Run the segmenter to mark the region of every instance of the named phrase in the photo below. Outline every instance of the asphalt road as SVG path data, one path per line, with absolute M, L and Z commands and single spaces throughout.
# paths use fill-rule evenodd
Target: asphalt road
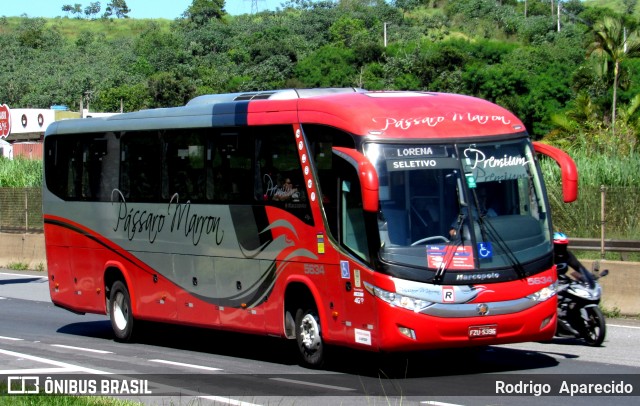
M 298 367 L 290 342 L 278 339 L 160 324 L 145 324 L 146 333 L 135 343 L 115 343 L 108 318 L 100 315 L 77 315 L 53 306 L 49 298 L 46 274 L 31 272 L 0 271 L 0 379 L 19 376 L 38 377 L 40 386 L 44 387 L 47 377 L 61 389 L 90 390 L 93 382 L 99 386 L 106 381 L 128 382 L 129 388 L 118 387 L 110 394 L 122 394 L 147 404 L 314 405 L 498 405 L 637 405 L 640 392 L 640 323 L 636 320 L 608 320 L 608 335 L 603 347 L 591 348 L 573 339 L 556 339 L 550 343 L 531 343 L 489 347 L 473 351 L 461 350 L 431 351 L 409 354 L 379 355 L 348 350 L 333 350 L 332 360 L 325 370 L 317 371 Z M 595 391 L 596 385 L 617 386 L 615 396 L 578 393 L 570 397 L 571 391 Z M 144 382 L 143 394 L 131 389 L 136 381 Z M 619 392 L 630 391 L 632 396 L 622 396 Z M 63 387 L 73 380 L 76 387 Z

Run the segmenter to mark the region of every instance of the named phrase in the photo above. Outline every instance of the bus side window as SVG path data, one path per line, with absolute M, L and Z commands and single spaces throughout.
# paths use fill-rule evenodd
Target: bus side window
M 96 180 L 97 184 L 97 189 L 93 197 L 99 201 L 110 201 L 111 197 L 112 191 L 118 187 L 119 144 L 119 140 L 114 133 L 107 133 L 104 140 L 100 141 L 104 143 L 98 150 L 96 155 L 99 156 L 100 166 L 95 167 L 99 172 L 99 179 Z
M 161 196 L 162 155 L 162 147 L 157 133 L 153 132 L 147 133 L 130 133 L 122 137 L 122 146 L 120 180 L 120 188 L 125 197 L 133 201 L 158 201 Z
M 262 149 L 261 153 L 262 157 L 259 155 L 262 176 L 257 195 L 262 196 L 262 200 L 275 204 L 287 202 L 306 202 L 307 198 L 306 189 L 303 184 L 302 171 L 299 161 L 298 154 L 292 137 L 288 137 L 284 134 L 276 134 L 268 147 Z
M 96 148 L 95 140 L 84 137 L 70 136 L 68 137 L 53 137 L 48 143 L 47 152 L 51 156 L 47 159 L 48 187 L 58 196 L 66 200 L 99 200 L 98 195 L 102 169 L 93 156 L 103 156 Z
M 350 180 L 341 180 L 341 224 L 343 225 L 341 239 L 342 244 L 367 261 L 369 261 L 369 254 L 367 237 L 367 233 L 365 227 L 364 213 L 362 203 L 362 197 L 359 183 L 357 177 L 354 177 Z
M 338 146 L 351 148 L 355 148 L 354 140 L 350 134 L 334 128 L 319 125 L 307 124 L 304 127 L 304 134 L 309 147 L 310 159 L 318 177 L 318 186 L 323 209 L 329 227 L 329 231 L 337 241 L 338 237 L 338 228 L 339 191 L 341 187 L 338 177 L 342 173 L 340 168 L 336 167 L 336 163 L 332 150 L 333 146 Z
M 82 188 L 82 197 L 86 200 L 98 201 L 103 196 L 102 187 L 109 187 L 103 181 L 103 178 L 108 175 L 103 169 L 107 158 L 107 140 L 103 138 L 92 138 L 94 139 L 88 140 L 83 152 L 83 165 Z M 108 182 L 108 178 L 104 180 Z
M 293 126 L 266 126 L 257 128 L 256 141 L 258 170 L 256 171 L 255 186 L 255 195 L 256 201 L 261 201 L 268 205 L 280 208 L 287 211 L 308 224 L 313 223 L 307 192 L 304 182 L 304 176 L 297 147 Z
M 205 199 L 210 202 L 220 200 L 221 188 L 220 170 L 221 162 L 221 158 L 219 150 L 211 138 L 207 139 L 205 158 L 205 175 L 206 179 L 205 184 Z
M 81 175 L 82 171 L 79 167 L 81 164 L 81 144 L 77 142 L 72 147 L 68 163 L 67 174 L 67 188 L 65 192 L 66 197 L 69 198 L 74 199 L 79 197 L 81 188 Z
M 165 159 L 162 166 L 166 171 L 163 182 L 163 199 L 168 199 L 177 193 L 180 202 L 198 202 L 203 200 L 205 193 L 205 142 L 202 134 L 196 131 L 188 132 L 168 132 L 164 138 Z

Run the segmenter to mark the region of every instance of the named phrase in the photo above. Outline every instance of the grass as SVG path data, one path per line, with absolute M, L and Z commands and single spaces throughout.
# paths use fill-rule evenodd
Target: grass
M 596 6 L 610 9 L 615 11 L 619 13 L 625 14 L 624 0 L 584 0 L 584 3 L 588 6 Z M 637 18 L 640 14 L 640 5 L 636 5 L 632 14 Z
M 605 254 L 604 258 L 601 258 L 601 254 L 599 250 L 598 251 L 590 250 L 572 250 L 579 259 L 584 260 L 597 260 L 602 259 L 612 261 L 619 261 L 640 262 L 640 253 L 634 252 L 620 252 L 606 251 L 605 249 Z
M 622 317 L 620 308 L 615 307 L 611 309 L 600 306 L 603 313 L 606 318 L 620 318 Z
M 44 396 L 36 395 L 5 395 L 0 397 L 0 406 L 135 406 L 142 405 L 142 403 L 116 399 L 108 397 L 76 396 L 68 396 L 48 395 Z
M 48 24 L 54 26 L 64 37 L 76 41 L 80 35 L 86 35 L 89 33 L 97 37 L 102 37 L 108 40 L 124 38 L 136 38 L 152 25 L 158 26 L 163 31 L 170 32 L 171 21 L 164 19 L 105 19 L 91 20 L 67 18 L 48 19 Z
M 42 162 L 39 160 L 31 160 L 19 157 L 12 160 L 0 156 L 0 187 L 38 187 L 42 186 Z
M 14 270 L 27 270 L 29 269 L 29 265 L 25 263 L 19 262 L 12 262 L 7 265 L 8 270 L 9 269 Z
M 165 19 L 97 19 L 93 20 L 62 17 L 51 18 L 44 19 L 46 28 L 53 28 L 60 33 L 62 37 L 73 41 L 77 40 L 80 36 L 90 35 L 108 40 L 127 38 L 136 38 L 152 25 L 159 27 L 163 31 L 170 32 L 172 21 Z M 24 17 L 10 17 L 2 16 L 0 11 L 0 33 L 6 33 L 17 32 L 18 28 L 24 23 Z
M 7 381 L 0 381 L 0 406 L 139 406 L 143 403 L 126 400 L 123 400 L 105 396 L 81 396 L 59 395 L 9 395 L 7 388 Z
M 640 216 L 636 208 L 640 205 L 640 179 L 637 175 L 640 171 L 640 154 L 634 151 L 625 156 L 611 156 L 607 154 L 596 154 L 580 147 L 568 152 L 577 164 L 579 179 L 579 195 L 576 201 L 568 204 L 563 202 L 560 181 L 560 172 L 554 161 L 545 158 L 541 159 L 541 166 L 547 187 L 553 216 L 554 228 L 564 232 L 571 237 L 592 238 L 600 237 L 602 221 L 601 215 L 602 187 L 604 185 L 605 239 L 640 239 Z

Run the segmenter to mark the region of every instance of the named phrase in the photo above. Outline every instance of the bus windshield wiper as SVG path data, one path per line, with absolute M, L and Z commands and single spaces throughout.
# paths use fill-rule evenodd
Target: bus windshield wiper
M 459 214 L 457 222 L 454 228 L 454 234 L 445 247 L 445 251 L 443 258 L 436 271 L 434 277 L 434 283 L 439 283 L 442 281 L 448 267 L 449 262 L 453 259 L 457 250 L 457 247 L 463 244 L 462 237 L 462 230 L 464 222 L 467 216 L 462 210 Z

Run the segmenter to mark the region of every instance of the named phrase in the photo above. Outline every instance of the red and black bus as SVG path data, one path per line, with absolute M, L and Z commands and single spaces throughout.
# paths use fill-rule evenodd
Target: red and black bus
M 51 296 L 56 305 L 78 313 L 96 313 L 109 315 L 117 340 L 132 340 L 141 319 L 296 339 L 303 362 L 318 367 L 323 361 L 327 344 L 375 351 L 401 351 L 497 344 L 551 339 L 556 327 L 556 276 L 553 261 L 551 213 L 535 150 L 553 157 L 562 169 L 564 201 L 576 200 L 577 174 L 573 161 L 559 149 L 532 143 L 522 122 L 507 110 L 483 100 L 467 96 L 424 92 L 371 92 L 359 89 L 295 89 L 200 96 L 181 107 L 146 110 L 107 117 L 59 121 L 49 126 L 44 139 L 44 223 Z

